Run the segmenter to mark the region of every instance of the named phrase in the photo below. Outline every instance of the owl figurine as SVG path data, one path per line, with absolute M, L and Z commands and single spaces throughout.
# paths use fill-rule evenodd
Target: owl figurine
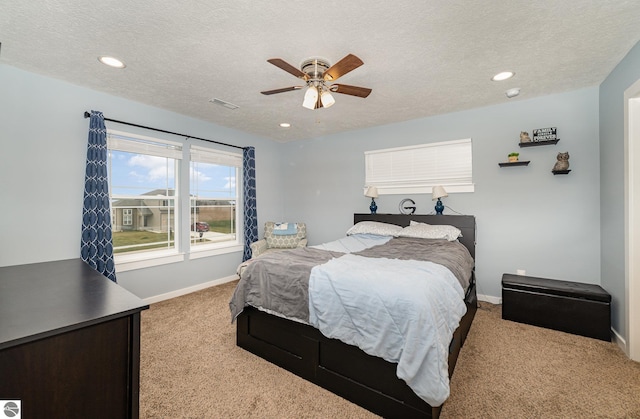
M 521 130 L 520 137 L 520 142 L 522 143 L 526 143 L 531 142 L 531 139 L 528 132 L 522 131 Z
M 569 166 L 569 157 L 570 157 L 568 152 L 559 152 L 557 155 L 557 160 L 553 168 L 553 171 L 563 171 L 568 170 Z

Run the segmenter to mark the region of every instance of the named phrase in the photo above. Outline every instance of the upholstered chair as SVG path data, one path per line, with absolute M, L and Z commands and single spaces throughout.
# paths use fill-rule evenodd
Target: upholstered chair
M 284 223 L 266 222 L 264 229 L 264 237 L 250 245 L 252 252 L 252 259 L 264 253 L 288 249 L 303 247 L 307 246 L 306 231 L 306 227 L 305 223 L 286 223 L 287 229 L 283 228 Z

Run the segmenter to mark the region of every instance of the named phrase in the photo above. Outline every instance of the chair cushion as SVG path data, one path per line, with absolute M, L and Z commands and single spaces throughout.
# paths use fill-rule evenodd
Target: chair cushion
M 264 237 L 267 242 L 268 248 L 296 248 L 299 242 L 306 237 L 306 227 L 305 223 L 297 223 L 297 233 L 290 235 L 275 235 L 273 232 L 275 224 L 274 222 L 265 222 Z

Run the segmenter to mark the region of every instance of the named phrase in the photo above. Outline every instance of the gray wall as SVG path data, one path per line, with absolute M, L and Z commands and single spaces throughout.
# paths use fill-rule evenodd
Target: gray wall
M 83 183 L 89 120 L 82 117 L 85 110 L 100 110 L 107 117 L 243 146 L 252 145 L 256 147 L 256 162 L 259 217 L 279 219 L 281 214 L 280 185 L 282 181 L 278 167 L 278 143 L 131 101 L 101 93 L 4 65 L 0 65 L 0 131 L 2 150 L 0 161 L 0 237 L 0 266 L 5 266 L 74 258 L 79 257 Z M 157 267 L 119 273 L 117 282 L 142 298 L 154 296 L 233 275 L 243 256 L 238 252 Z M 142 130 L 136 132 L 181 141 L 178 137 Z M 106 127 L 133 132 L 133 128 L 108 122 Z M 211 112 L 230 112 L 204 102 L 202 106 L 211 107 Z
M 624 228 L 624 91 L 640 78 L 640 42 L 627 55 L 600 86 L 600 148 L 601 162 L 600 175 L 602 188 L 601 197 L 601 209 L 602 215 L 600 224 L 602 240 L 602 286 L 612 294 L 612 325 L 623 337 L 626 329 L 625 309 L 626 303 L 625 289 Z
M 466 138 L 473 138 L 473 159 L 474 193 L 450 194 L 443 203 L 459 213 L 476 215 L 477 223 L 477 275 L 480 294 L 499 298 L 501 294 L 501 277 L 504 272 L 515 273 L 517 269 L 525 269 L 528 275 L 600 284 L 600 235 L 598 88 L 592 88 L 533 99 L 510 101 L 499 105 L 285 144 L 283 154 L 285 202 L 285 219 L 307 222 L 310 244 L 317 244 L 343 235 L 352 222 L 353 212 L 367 212 L 370 200 L 363 196 L 364 176 L 364 151 L 392 147 Z M 523 148 L 518 147 L 520 131 L 557 126 L 560 141 L 557 145 Z M 399 200 L 409 197 L 416 201 L 418 213 L 431 213 L 434 205 L 429 195 L 387 195 L 377 199 L 379 213 L 398 213 Z M 551 171 L 559 151 L 570 151 L 571 174 L 554 176 Z M 497 164 L 506 160 L 508 152 L 519 151 L 521 160 L 531 160 L 530 166 L 501 168 Z

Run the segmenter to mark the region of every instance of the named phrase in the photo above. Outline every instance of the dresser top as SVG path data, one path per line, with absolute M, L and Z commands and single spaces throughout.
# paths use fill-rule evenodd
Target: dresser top
M 0 267 L 0 349 L 6 348 L 83 327 L 126 316 L 148 308 L 144 301 L 97 272 L 80 259 L 66 260 L 5 267 Z

